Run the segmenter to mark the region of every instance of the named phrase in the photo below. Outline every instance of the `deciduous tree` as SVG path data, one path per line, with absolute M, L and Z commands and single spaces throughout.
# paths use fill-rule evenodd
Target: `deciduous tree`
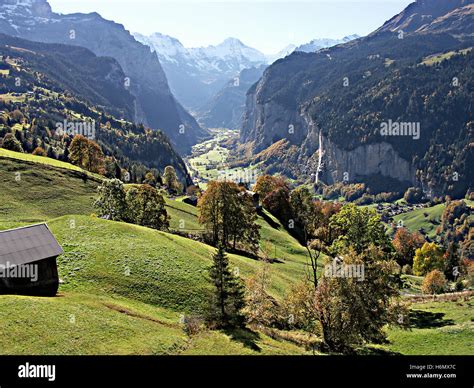
M 437 270 L 433 270 L 427 274 L 424 280 L 422 285 L 422 289 L 423 293 L 428 294 L 439 294 L 445 291 L 447 282 L 446 278 L 443 273 Z
M 120 180 L 116 179 L 106 180 L 98 187 L 98 197 L 94 203 L 94 205 L 98 210 L 98 215 L 111 220 L 122 221 L 126 220 L 128 211 L 125 196 L 125 192 L 123 184 Z
M 407 264 L 412 265 L 415 254 L 416 249 L 421 248 L 425 241 L 422 235 L 416 232 L 412 233 L 405 228 L 398 228 L 393 240 L 393 245 L 396 251 L 397 255 L 397 262 L 402 266 Z
M 432 271 L 436 269 L 440 271 L 444 271 L 446 264 L 444 257 L 444 253 L 442 249 L 434 242 L 430 243 L 426 242 L 422 247 L 416 250 L 413 265 L 413 271 L 415 275 L 419 276 L 423 276 Z
M 153 187 L 147 184 L 144 184 L 137 187 L 131 187 L 128 191 L 127 189 L 126 199 L 128 210 L 128 220 L 135 224 L 157 229 L 167 228 L 169 225 L 169 218 L 165 206 L 165 202 L 163 196 Z
M 96 173 L 105 173 L 104 165 L 105 161 L 104 155 L 99 145 L 91 140 L 81 135 L 75 135 L 69 147 L 69 160 L 74 164 L 89 171 Z
M 268 326 L 272 324 L 275 318 L 275 303 L 268 293 L 268 289 L 270 285 L 270 271 L 269 264 L 265 263 L 262 267 L 256 274 L 248 278 L 245 283 L 245 298 L 246 306 L 244 310 L 244 313 L 249 324 Z
M 235 248 L 237 243 L 241 243 L 252 251 L 258 250 L 258 242 L 260 238 L 259 229 L 261 228 L 256 224 L 257 214 L 251 198 L 246 192 L 240 189 L 236 183 L 225 181 L 210 181 L 206 191 L 199 200 L 198 206 L 200 214 L 199 217 L 199 222 L 205 226 L 207 232 L 210 236 L 211 242 L 216 246 L 221 243 L 225 248 L 231 247 Z
M 177 194 L 182 190 L 182 186 L 179 181 L 175 170 L 173 166 L 167 166 L 164 171 L 163 178 L 163 183 L 171 193 L 176 194 Z

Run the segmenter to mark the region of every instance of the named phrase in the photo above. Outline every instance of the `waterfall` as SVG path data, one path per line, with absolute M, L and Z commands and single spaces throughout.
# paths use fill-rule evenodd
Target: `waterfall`
M 319 153 L 318 161 L 318 165 L 316 173 L 316 184 L 320 183 L 319 182 L 319 175 L 322 171 L 323 165 L 323 156 L 324 152 L 323 149 L 323 145 L 322 130 L 319 130 L 319 144 L 318 155 Z

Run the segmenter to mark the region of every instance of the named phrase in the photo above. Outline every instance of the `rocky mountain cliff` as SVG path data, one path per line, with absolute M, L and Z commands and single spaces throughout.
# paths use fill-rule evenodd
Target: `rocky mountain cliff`
M 468 164 L 472 159 L 472 53 L 470 49 L 474 44 L 472 23 L 473 17 L 472 1 L 453 1 L 423 0 L 413 4 L 369 36 L 315 53 L 295 53 L 275 63 L 266 70 L 260 81 L 249 90 L 241 137 L 249 155 L 258 153 L 258 159 L 264 161 L 272 172 L 282 172 L 295 178 L 332 183 L 337 181 L 356 182 L 378 182 L 377 187 L 390 192 L 394 187 L 421 186 L 427 193 L 461 195 L 474 183 Z M 382 133 L 380 129 L 389 124 L 398 125 L 399 131 Z
M 106 20 L 96 13 L 63 15 L 54 13 L 46 0 L 0 0 L 0 32 L 30 40 L 51 43 L 61 43 L 86 47 L 99 56 L 107 56 L 115 58 L 121 66 L 125 74 L 124 87 L 129 89 L 136 99 L 134 110 L 134 120 L 165 132 L 180 152 L 184 153 L 190 150 L 191 146 L 207 135 L 207 134 L 176 100 L 170 90 L 167 79 L 156 54 L 150 51 L 148 47 L 138 42 L 134 38 L 122 25 Z

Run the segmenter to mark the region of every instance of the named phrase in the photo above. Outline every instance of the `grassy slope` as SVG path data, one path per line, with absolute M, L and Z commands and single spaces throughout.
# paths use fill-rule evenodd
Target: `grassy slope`
M 0 158 L 5 159 L 10 159 L 44 165 L 44 166 L 57 168 L 75 171 L 88 175 L 92 177 L 99 178 L 99 176 L 95 174 L 89 172 L 77 166 L 64 162 L 50 158 L 24 153 L 20 153 L 0 148 Z
M 202 231 L 203 231 L 203 227 L 199 224 L 198 219 L 198 212 L 197 208 L 189 205 L 181 201 L 177 200 L 172 200 L 166 197 L 166 209 L 171 218 L 170 223 L 170 227 L 171 229 L 183 231 L 192 234 L 197 234 Z
M 304 350 L 289 342 L 274 340 L 262 334 L 256 334 L 242 333 L 241 340 L 232 340 L 224 333 L 206 332 L 190 340 L 184 334 L 179 319 L 182 313 L 197 313 L 196 308 L 203 305 L 208 285 L 206 277 L 213 249 L 203 244 L 174 235 L 132 225 L 106 221 L 89 216 L 93 212 L 92 203 L 97 183 L 90 179 L 83 181 L 67 168 L 48 167 L 0 157 L 0 230 L 46 220 L 66 253 L 58 259 L 59 275 L 64 283 L 60 288 L 61 297 L 52 299 L 9 296 L 0 296 L 0 331 L 7 330 L 14 335 L 0 339 L 0 354 L 174 354 L 179 353 L 202 354 L 303 354 Z M 184 219 L 186 228 L 200 228 L 197 222 L 197 209 L 182 202 L 167 200 L 172 225 L 179 226 L 179 220 Z M 262 263 L 240 256 L 230 255 L 231 263 L 245 277 L 259 269 Z M 288 276 L 275 271 L 275 286 L 271 291 L 276 296 L 281 296 Z M 19 171 L 22 180 L 14 180 Z M 70 323 L 73 315 L 76 323 Z
M 287 341 L 275 340 L 258 333 L 243 333 L 237 338 L 231 339 L 227 334 L 216 332 L 204 332 L 191 339 L 184 335 L 179 319 L 181 314 L 197 312 L 195 306 L 202 306 L 207 288 L 206 269 L 210 263 L 211 247 L 185 238 L 132 225 L 107 221 L 88 216 L 93 210 L 91 205 L 96 183 L 91 180 L 85 182 L 66 169 L 39 168 L 32 164 L 0 158 L 0 229 L 46 220 L 66 252 L 59 260 L 60 277 L 65 282 L 60 287 L 61 298 L 37 298 L 10 296 L 0 296 L 0 331 L 12 334 L 0 337 L 0 353 L 5 354 L 304 354 L 304 350 Z M 303 277 L 305 260 L 304 249 L 277 223 L 273 227 L 261 218 L 263 249 L 273 258 L 276 250 L 277 263 L 271 265 L 272 277 L 271 293 L 277 297 L 282 297 L 291 284 Z M 387 348 L 395 352 L 425 354 L 440 352 L 440 348 L 423 340 L 418 347 L 417 338 L 423 338 L 424 330 L 429 330 L 445 342 L 445 333 L 438 334 L 437 329 L 415 328 L 412 332 L 390 331 L 390 338 L 395 342 Z M 186 229 L 197 226 L 197 209 L 178 201 L 167 200 L 168 210 L 172 218 L 172 225 L 179 225 L 179 220 L 184 218 Z M 244 277 L 256 271 L 262 263 L 240 256 L 230 255 L 232 265 L 238 268 Z M 456 335 L 451 347 L 446 347 L 446 352 L 473 354 L 472 348 L 460 345 L 472 332 L 472 326 Z M 432 307 L 452 315 L 457 326 L 466 322 L 462 315 L 467 310 L 453 305 L 438 303 Z M 22 171 L 22 181 L 16 182 L 13 175 L 18 171 Z
M 190 339 L 184 334 L 180 320 L 180 315 L 174 312 L 128 299 L 87 293 L 69 292 L 62 292 L 59 298 L 39 298 L 16 296 L 0 296 L 0 330 L 9 335 L 0 337 L 0 355 L 112 355 L 197 354 L 304 354 L 303 350 L 290 342 L 276 341 L 262 334 L 254 334 L 249 341 L 231 339 L 227 334 L 219 332 L 204 332 Z M 244 333 L 247 337 L 252 334 Z
M 398 215 L 393 218 L 397 224 L 401 220 L 403 220 L 403 224 L 412 232 L 420 230 L 422 227 L 426 232 L 427 236 L 433 239 L 436 234 L 436 229 L 440 223 L 441 217 L 446 207 L 446 204 L 440 204 L 429 208 L 419 209 Z M 472 208 L 474 205 L 474 201 L 464 200 Z
M 92 204 L 98 182 L 91 179 L 83 180 L 78 178 L 75 171 L 71 170 L 34 164 L 0 157 L 0 228 L 6 228 L 41 222 L 51 218 L 73 213 L 89 214 L 93 211 Z
M 388 347 L 391 351 L 409 355 L 458 355 L 463 354 L 468 355 L 474 355 L 474 320 L 472 312 L 474 308 L 474 300 L 472 297 L 469 301 L 449 302 L 442 302 L 418 304 L 412 306 L 411 318 L 412 322 L 410 331 L 395 329 L 389 331 L 389 340 L 391 343 Z
M 435 237 L 435 232 L 442 214 L 445 208 L 445 204 L 441 204 L 425 209 L 419 209 L 409 212 L 398 215 L 393 218 L 397 224 L 401 220 L 403 220 L 403 224 L 412 232 L 417 231 L 422 228 L 426 231 L 428 237 L 433 238 Z

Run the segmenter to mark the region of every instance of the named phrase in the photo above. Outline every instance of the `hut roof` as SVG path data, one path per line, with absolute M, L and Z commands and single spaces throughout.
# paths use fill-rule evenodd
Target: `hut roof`
M 40 224 L 4 231 L 0 231 L 0 265 L 20 265 L 34 262 L 57 256 L 64 252 L 49 229 L 46 224 Z

